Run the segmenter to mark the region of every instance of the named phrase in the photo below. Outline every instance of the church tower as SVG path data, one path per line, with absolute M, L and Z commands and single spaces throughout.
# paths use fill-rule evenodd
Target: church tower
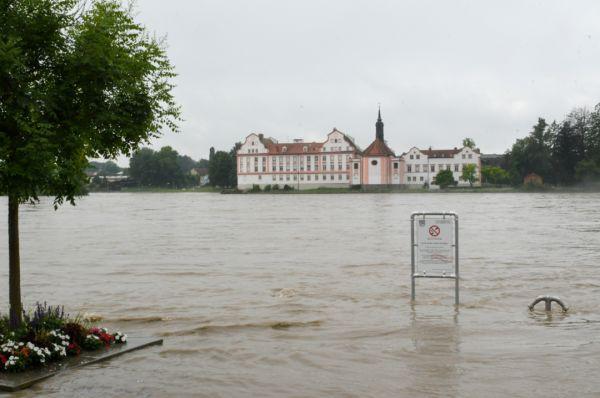
M 384 141 L 384 124 L 382 121 L 380 109 L 379 107 L 378 114 L 378 118 L 376 124 L 376 139 L 383 141 Z

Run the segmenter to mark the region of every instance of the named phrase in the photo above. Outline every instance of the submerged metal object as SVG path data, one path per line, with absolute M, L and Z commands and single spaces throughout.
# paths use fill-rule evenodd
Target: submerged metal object
M 568 312 L 568 306 L 557 296 L 543 295 L 539 295 L 529 306 L 529 310 L 532 312 L 534 308 L 539 302 L 544 301 L 545 303 L 545 311 L 551 311 L 552 302 L 556 302 L 562 308 L 563 312 Z

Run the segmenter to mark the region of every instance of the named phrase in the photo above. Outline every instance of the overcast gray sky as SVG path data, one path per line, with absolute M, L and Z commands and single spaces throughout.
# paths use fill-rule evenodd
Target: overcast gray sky
M 282 141 L 300 137 L 310 140 L 321 140 L 334 127 L 354 137 L 363 149 L 374 139 L 377 104 L 381 103 L 387 141 L 396 152 L 401 153 L 413 147 L 457 147 L 465 136 L 473 137 L 484 153 L 504 152 L 517 138 L 525 135 L 540 115 L 550 120 L 560 119 L 574 106 L 592 106 L 600 101 L 600 1 L 506 1 L 449 1 L 248 0 L 242 1 L 136 0 L 138 19 L 158 35 L 167 35 L 168 53 L 178 72 L 175 95 L 182 108 L 184 120 L 179 134 L 168 133 L 152 143 L 155 148 L 168 145 L 196 159 L 207 156 L 210 147 L 226 150 L 251 132 L 261 132 Z

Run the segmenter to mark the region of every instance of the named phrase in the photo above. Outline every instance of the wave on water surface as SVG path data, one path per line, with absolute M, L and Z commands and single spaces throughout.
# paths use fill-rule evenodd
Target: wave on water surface
M 161 333 L 161 337 L 176 336 L 182 336 L 200 334 L 215 333 L 223 331 L 235 331 L 247 329 L 268 329 L 283 330 L 291 328 L 304 327 L 314 327 L 322 325 L 323 321 L 319 320 L 313 320 L 311 321 L 270 321 L 259 323 L 227 324 L 229 325 L 205 325 L 186 330 L 167 332 Z

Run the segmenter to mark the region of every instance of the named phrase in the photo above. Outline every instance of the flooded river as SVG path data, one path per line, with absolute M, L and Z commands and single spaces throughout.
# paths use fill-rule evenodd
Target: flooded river
M 373 194 L 305 195 L 136 194 L 94 194 L 82 199 L 76 207 L 64 206 L 55 213 L 48 201 L 36 207 L 23 206 L 21 215 L 23 292 L 26 306 L 39 301 L 64 304 L 69 313 L 88 313 L 102 317 L 102 323 L 134 335 L 163 337 L 164 344 L 60 375 L 14 396 L 25 397 L 151 396 L 162 397 L 395 397 L 496 397 L 595 397 L 600 396 L 600 194 Z M 417 280 L 417 302 L 410 306 L 410 213 L 422 210 L 454 210 L 460 215 L 461 267 L 461 307 L 454 311 L 452 280 Z M 0 198 L 0 265 L 0 311 L 8 311 L 6 198 Z M 559 294 L 571 308 L 567 315 L 528 311 L 527 306 L 539 294 Z

